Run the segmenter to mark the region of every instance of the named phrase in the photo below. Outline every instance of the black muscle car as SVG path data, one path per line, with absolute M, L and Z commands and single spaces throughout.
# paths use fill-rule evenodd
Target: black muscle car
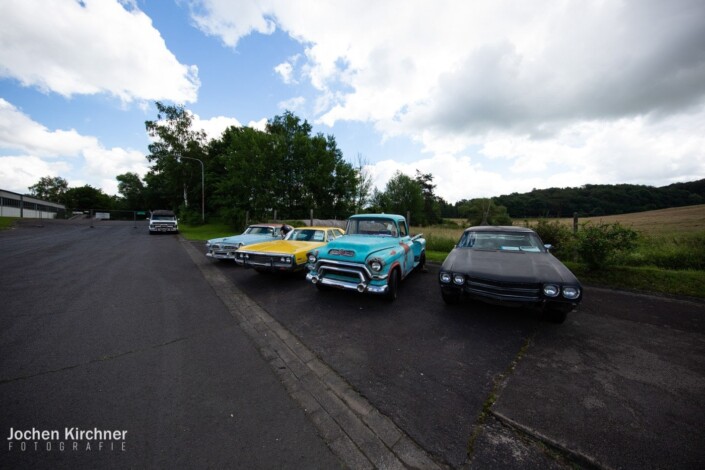
M 551 321 L 562 323 L 569 312 L 575 309 L 582 299 L 582 287 L 571 271 L 549 252 L 550 246 L 544 245 L 539 236 L 531 229 L 511 226 L 475 226 L 465 230 L 458 243 L 445 260 L 440 270 L 439 279 L 443 300 L 449 304 L 457 304 L 463 295 L 493 303 L 536 307 L 544 311 Z

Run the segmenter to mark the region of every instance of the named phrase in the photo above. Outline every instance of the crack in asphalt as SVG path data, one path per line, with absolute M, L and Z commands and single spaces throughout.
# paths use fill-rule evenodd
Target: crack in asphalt
M 472 462 L 475 451 L 475 443 L 484 429 L 485 423 L 490 415 L 495 415 L 492 408 L 502 390 L 506 385 L 507 381 L 512 374 L 532 343 L 539 329 L 535 326 L 530 335 L 526 337 L 521 347 L 512 361 L 504 371 L 496 375 L 493 380 L 493 385 L 474 424 L 474 430 L 468 442 L 468 456 L 465 466 Z

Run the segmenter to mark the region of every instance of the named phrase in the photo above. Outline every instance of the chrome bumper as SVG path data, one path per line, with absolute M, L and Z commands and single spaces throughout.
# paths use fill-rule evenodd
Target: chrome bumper
M 326 286 L 348 290 L 354 290 L 361 293 L 365 293 L 382 294 L 386 293 L 388 289 L 388 285 L 380 286 L 370 285 L 364 282 L 357 283 L 321 277 L 308 272 L 306 279 L 314 284 L 318 284 Z

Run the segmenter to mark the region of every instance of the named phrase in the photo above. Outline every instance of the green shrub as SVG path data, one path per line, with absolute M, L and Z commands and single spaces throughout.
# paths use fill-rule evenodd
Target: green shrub
M 219 214 L 222 221 L 228 225 L 232 227 L 239 232 L 243 231 L 246 227 L 246 212 L 238 208 L 222 208 Z
M 561 223 L 557 220 L 549 221 L 545 219 L 540 219 L 534 226 L 526 225 L 537 233 L 544 243 L 552 245 L 551 252 L 558 258 L 564 260 L 571 260 L 575 258 L 576 242 L 573 232 L 569 227 Z
M 196 225 L 201 225 L 204 223 L 202 214 L 199 210 L 195 210 L 182 206 L 178 209 L 178 217 L 179 223 L 181 223 L 195 226 Z
M 618 223 L 609 224 L 605 223 L 594 224 L 590 223 L 586 223 L 581 225 L 580 229 L 577 234 L 577 252 L 581 258 L 587 265 L 589 269 L 596 270 L 604 268 L 610 264 L 614 263 L 618 256 L 628 253 L 634 250 L 638 236 L 637 232 L 631 229 L 624 227 Z

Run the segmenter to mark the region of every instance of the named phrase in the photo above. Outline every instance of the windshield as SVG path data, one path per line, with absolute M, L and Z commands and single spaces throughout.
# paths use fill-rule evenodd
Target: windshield
M 481 250 L 517 251 L 528 252 L 541 252 L 545 250 L 538 236 L 532 233 L 489 232 L 484 231 L 480 232 L 468 231 L 463 234 L 457 246 Z
M 171 221 L 175 220 L 175 216 L 165 215 L 156 215 L 152 216 L 152 218 L 153 221 Z
M 294 229 L 287 235 L 286 240 L 300 241 L 321 242 L 325 241 L 325 233 L 323 230 L 307 229 Z
M 346 230 L 346 234 L 351 235 L 369 235 L 398 237 L 398 232 L 394 220 L 390 219 L 370 218 L 372 219 L 359 218 L 349 219 Z
M 274 229 L 272 227 L 252 226 L 251 226 L 246 229 L 245 234 L 262 235 L 273 234 Z

